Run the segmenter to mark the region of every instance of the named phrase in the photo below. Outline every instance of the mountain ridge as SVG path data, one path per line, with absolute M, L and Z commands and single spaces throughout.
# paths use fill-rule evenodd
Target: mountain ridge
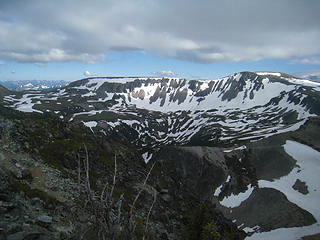
M 128 137 L 140 149 L 153 148 L 169 144 L 198 144 L 223 145 L 235 141 L 244 141 L 250 139 L 259 139 L 276 133 L 298 129 L 311 116 L 320 115 L 320 100 L 319 96 L 320 84 L 305 80 L 298 79 L 284 73 L 254 72 L 242 72 L 215 80 L 191 80 L 175 78 L 141 78 L 95 77 L 82 79 L 71 83 L 65 87 L 53 91 L 43 92 L 32 91 L 10 95 L 3 98 L 5 105 L 21 111 L 45 113 L 70 121 L 82 122 L 93 131 L 100 131 L 106 134 L 118 134 L 122 132 L 129 133 Z

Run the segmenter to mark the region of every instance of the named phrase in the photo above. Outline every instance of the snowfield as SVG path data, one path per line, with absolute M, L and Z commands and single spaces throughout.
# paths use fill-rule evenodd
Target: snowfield
M 287 196 L 288 200 L 296 204 L 300 207 L 310 212 L 314 216 L 317 221 L 315 224 L 303 227 L 287 228 L 283 228 L 261 233 L 255 233 L 251 236 L 246 238 L 252 240 L 290 240 L 299 239 L 304 236 L 315 234 L 320 232 L 320 157 L 320 153 L 310 147 L 291 140 L 287 140 L 284 146 L 285 151 L 297 161 L 296 166 L 289 174 L 273 181 L 273 182 L 262 180 L 258 182 L 260 188 L 267 187 L 279 190 Z M 305 195 L 297 191 L 292 188 L 297 179 L 299 179 L 307 184 L 309 193 Z

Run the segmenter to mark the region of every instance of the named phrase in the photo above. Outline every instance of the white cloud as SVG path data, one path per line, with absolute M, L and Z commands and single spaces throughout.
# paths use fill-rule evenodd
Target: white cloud
M 44 63 L 40 63 L 37 62 L 35 63 L 34 64 L 39 67 L 44 67 L 46 65 Z
M 7 63 L 4 62 L 0 62 L 0 65 L 5 65 Z
M 155 53 L 161 56 L 197 62 L 211 62 L 257 60 L 266 58 L 299 59 L 306 64 L 319 64 L 315 57 L 320 56 L 320 23 L 319 19 L 320 1 L 309 1 L 291 0 L 273 1 L 259 0 L 225 1 L 205 0 L 200 3 L 192 0 L 185 0 L 182 5 L 180 1 L 118 0 L 97 0 L 89 5 L 86 0 L 53 1 L 31 0 L 27 5 L 22 1 L 15 1 L 3 0 L 0 12 L 0 58 L 5 60 L 9 59 L 22 62 L 50 62 L 77 61 L 91 63 L 104 60 L 104 55 L 110 51 L 137 50 Z
M 89 77 L 87 76 L 92 76 L 92 74 L 87 70 L 86 70 L 83 75 Z
M 164 77 L 172 77 L 177 76 L 177 74 L 170 70 L 164 70 L 157 72 L 153 72 L 154 75 Z

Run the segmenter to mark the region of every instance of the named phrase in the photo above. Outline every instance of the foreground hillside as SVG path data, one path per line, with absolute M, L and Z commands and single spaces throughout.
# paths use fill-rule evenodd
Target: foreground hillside
M 3 214 L 0 220 L 1 234 L 9 239 L 62 239 L 97 238 L 101 232 L 115 233 L 114 239 L 153 239 L 242 239 L 246 237 L 250 239 L 298 239 L 304 236 L 319 233 L 320 213 L 316 204 L 320 199 L 319 179 L 320 157 L 320 105 L 319 84 L 280 73 L 258 73 L 244 72 L 216 80 L 205 80 L 130 78 L 92 78 L 76 81 L 63 88 L 47 92 L 33 91 L 16 93 L 1 88 L 2 103 L 0 116 L 1 144 L 0 148 L 1 180 L 2 184 L 1 207 Z M 100 207 L 106 203 L 108 208 Z

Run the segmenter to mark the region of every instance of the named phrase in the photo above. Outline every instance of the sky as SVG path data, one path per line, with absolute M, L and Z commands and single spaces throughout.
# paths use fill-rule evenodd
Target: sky
M 285 72 L 290 74 L 308 72 L 320 72 L 320 0 L 201 0 L 197 1 L 191 0 L 59 0 L 52 1 L 46 0 L 0 0 L 0 81 L 13 80 L 75 80 L 91 76 L 165 76 L 189 78 L 213 79 L 242 71 L 262 71 Z

